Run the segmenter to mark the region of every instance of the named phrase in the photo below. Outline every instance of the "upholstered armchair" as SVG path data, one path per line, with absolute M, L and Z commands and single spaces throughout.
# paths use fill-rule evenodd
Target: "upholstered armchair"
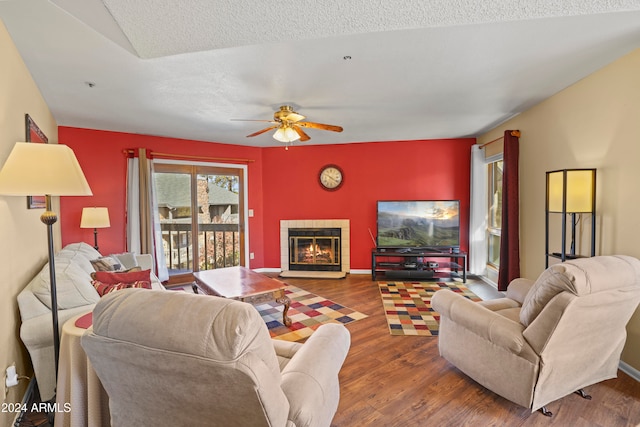
M 180 292 L 165 292 L 137 289 L 127 289 L 110 294 L 102 298 L 93 311 L 93 327 L 85 333 L 81 342 L 109 397 L 112 426 L 290 426 L 329 426 L 338 406 L 339 398 L 338 373 L 350 347 L 350 335 L 344 325 L 328 324 L 320 326 L 304 344 L 272 340 L 265 324 L 254 307 L 240 301 Z
M 588 398 L 582 388 L 616 376 L 620 357 L 626 338 L 626 325 L 640 302 L 640 260 L 626 256 L 601 256 L 574 260 L 552 266 L 543 272 L 536 281 L 517 279 L 511 282 L 504 298 L 476 303 L 450 291 L 445 290 L 436 292 L 432 301 L 433 308 L 440 314 L 439 346 L 440 354 L 464 373 L 488 389 L 517 404 L 552 415 L 544 406 L 575 391 Z

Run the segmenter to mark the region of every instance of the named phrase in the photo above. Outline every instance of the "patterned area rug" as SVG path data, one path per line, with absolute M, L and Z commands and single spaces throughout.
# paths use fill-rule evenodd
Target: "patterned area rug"
M 288 314 L 292 321 L 291 327 L 286 327 L 282 322 L 283 305 L 273 302 L 267 302 L 255 305 L 269 329 L 270 335 L 274 338 L 289 341 L 303 341 L 311 335 L 322 323 L 340 323 L 345 324 L 368 317 L 366 315 L 296 287 L 290 285 L 284 290 L 291 300 L 291 304 Z
M 439 327 L 439 314 L 431 308 L 431 297 L 437 291 L 443 289 L 449 289 L 462 295 L 474 301 L 482 300 L 472 292 L 464 284 L 453 282 L 448 283 L 406 282 L 378 282 L 381 297 L 391 335 L 404 335 L 437 336 Z

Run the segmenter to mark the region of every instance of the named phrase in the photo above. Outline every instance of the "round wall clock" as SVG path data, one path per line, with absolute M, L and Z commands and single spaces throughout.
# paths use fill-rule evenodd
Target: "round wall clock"
M 339 166 L 331 164 L 324 166 L 320 169 L 319 178 L 319 183 L 324 189 L 332 191 L 336 190 L 341 187 L 344 181 L 344 175 L 342 170 Z

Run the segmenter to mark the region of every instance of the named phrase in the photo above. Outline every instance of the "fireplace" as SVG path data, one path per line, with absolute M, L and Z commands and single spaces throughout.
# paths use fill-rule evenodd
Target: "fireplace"
M 341 271 L 341 228 L 289 228 L 289 270 L 316 271 Z
M 350 229 L 349 220 L 343 219 L 314 219 L 310 220 L 280 220 L 281 277 L 345 278 L 350 269 Z M 293 235 L 294 239 L 290 239 L 290 230 L 295 230 Z M 301 236 L 299 230 L 306 230 Z

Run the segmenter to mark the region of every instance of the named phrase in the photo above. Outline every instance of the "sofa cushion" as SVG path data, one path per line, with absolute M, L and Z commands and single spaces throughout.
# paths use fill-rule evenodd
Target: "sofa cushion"
M 95 271 L 93 266 L 89 259 L 83 254 L 76 251 L 63 249 L 59 252 L 55 254 L 54 258 L 56 263 L 62 262 L 63 259 L 67 260 L 76 264 L 81 268 L 88 274 Z
M 101 271 L 95 272 L 91 275 L 93 279 L 101 282 L 107 284 L 128 283 L 132 283 L 138 281 L 144 281 L 151 282 L 151 270 L 139 270 L 137 271 L 117 272 Z
M 56 258 L 55 263 L 57 298 L 58 309 L 68 309 L 95 303 L 99 300 L 99 296 L 91 284 L 91 277 L 74 259 L 62 258 Z M 51 298 L 49 268 L 48 262 L 36 277 L 30 282 L 29 286 L 34 294 L 47 308 L 51 309 Z
M 552 298 L 561 292 L 565 291 L 569 291 L 575 294 L 575 287 L 572 276 L 566 274 L 565 267 L 562 263 L 550 267 L 541 274 L 535 282 L 525 297 L 520 313 L 520 321 L 525 327 L 532 323 L 542 310 Z
M 638 281 L 640 277 L 640 272 L 638 269 L 638 264 L 634 258 L 623 255 L 610 255 L 590 258 L 581 258 L 565 262 L 565 275 L 569 276 L 575 287 L 575 294 L 580 296 L 612 289 L 615 288 L 624 288 L 635 285 Z
M 216 297 L 204 297 L 185 292 L 166 292 L 135 289 L 127 289 L 120 292 L 116 292 L 104 297 L 96 307 L 93 317 L 94 334 L 125 341 L 131 342 L 164 352 L 176 352 L 215 360 L 219 363 L 249 371 L 259 365 L 264 365 L 279 385 L 281 379 L 280 368 L 266 325 L 255 308 L 244 302 Z M 158 329 L 157 325 L 167 319 L 171 319 L 171 327 L 167 330 Z M 201 319 L 194 325 L 193 318 Z M 112 316 L 116 311 L 119 316 Z
M 93 286 L 101 297 L 112 292 L 119 290 L 133 288 L 138 288 L 151 289 L 151 282 L 142 280 L 143 281 L 136 281 L 125 283 L 122 282 L 118 283 L 104 283 L 98 280 L 95 280 L 91 282 Z
M 86 243 L 82 242 L 72 243 L 65 246 L 62 250 L 65 251 L 72 251 L 81 254 L 87 258 L 88 260 L 97 258 L 102 256 L 98 250 Z
M 613 255 L 588 258 L 581 258 L 554 265 L 550 267 L 542 273 L 533 285 L 525 298 L 520 314 L 520 322 L 527 327 L 537 316 L 552 298 L 561 292 L 566 291 L 578 296 L 582 296 L 615 288 L 623 288 L 635 285 L 640 277 L 640 272 L 638 264 L 634 258 L 622 255 Z

